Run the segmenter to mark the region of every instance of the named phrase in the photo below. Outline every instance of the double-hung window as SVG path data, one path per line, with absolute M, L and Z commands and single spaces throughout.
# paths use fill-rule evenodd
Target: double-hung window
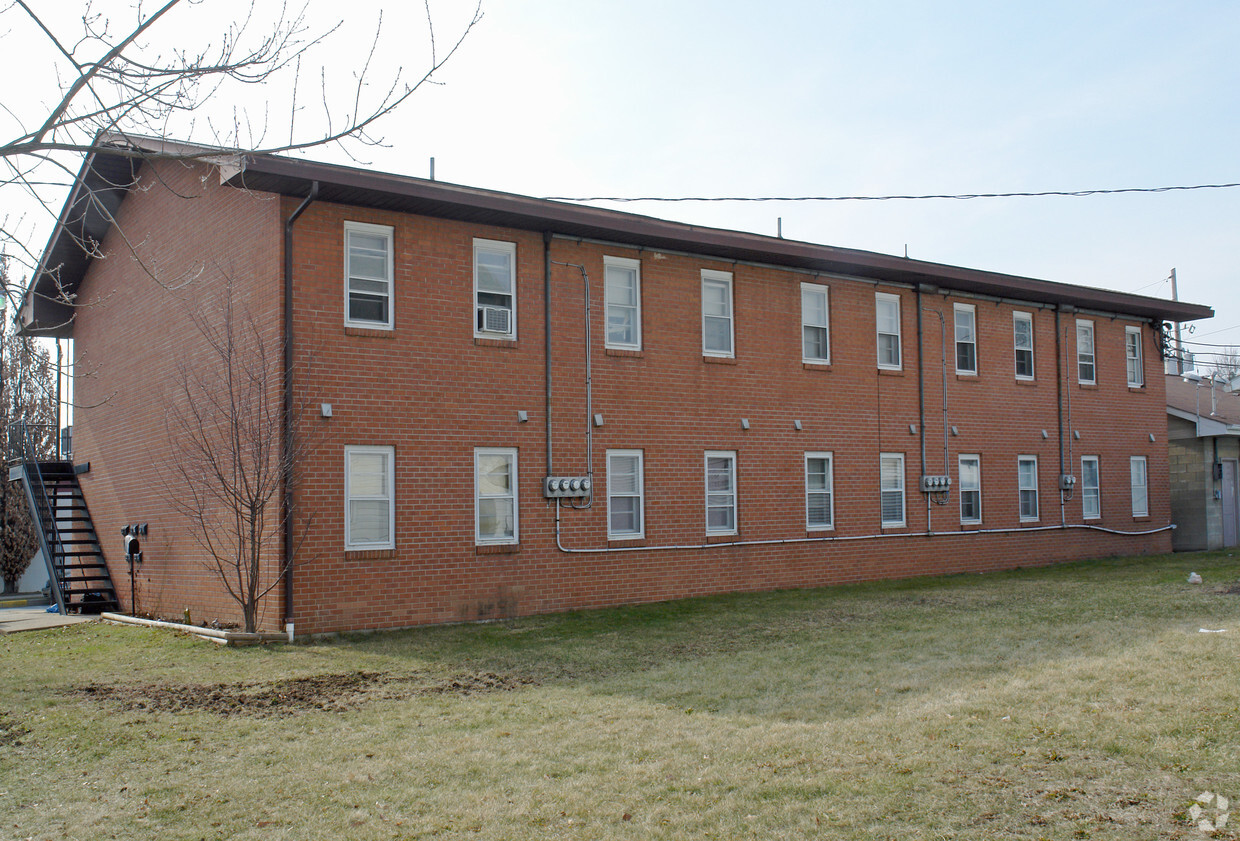
M 730 358 L 734 356 L 733 297 L 733 277 L 731 273 L 703 269 L 701 275 L 702 332 L 703 355 Z
M 1127 383 L 1129 387 L 1139 388 L 1144 386 L 1144 375 L 1142 351 L 1142 331 L 1140 327 L 1125 327 L 1125 349 L 1127 376 Z
M 394 500 L 393 496 L 394 452 L 393 447 L 345 446 L 345 549 L 357 550 L 394 548 Z
M 975 454 L 966 455 L 962 454 L 958 460 L 959 493 L 960 501 L 960 518 L 962 524 L 979 524 L 982 518 L 981 507 L 980 456 Z
M 481 338 L 516 339 L 516 247 L 515 243 L 473 239 L 474 270 L 475 336 Z
M 352 326 L 389 329 L 393 326 L 392 312 L 393 272 L 393 227 L 355 222 L 344 222 L 345 246 L 345 324 Z
M 832 452 L 806 452 L 805 457 L 806 525 L 808 531 L 833 529 L 833 487 Z
M 1013 335 L 1015 359 L 1015 377 L 1019 380 L 1034 380 L 1034 352 L 1033 321 L 1031 313 L 1018 311 L 1013 313 Z
M 628 539 L 644 537 L 643 484 L 643 455 L 641 450 L 607 450 L 608 535 L 613 538 Z
M 954 316 L 954 328 L 956 355 L 956 374 L 976 375 L 978 371 L 977 358 L 976 308 L 972 305 L 964 304 L 955 304 L 953 308 Z
M 878 369 L 900 370 L 902 366 L 901 355 L 901 322 L 900 313 L 901 301 L 898 295 L 886 293 L 876 293 L 877 361 Z
M 705 455 L 705 476 L 706 534 L 711 535 L 728 535 L 737 533 L 736 453 L 731 451 L 708 451 Z
M 1077 320 L 1076 325 L 1077 347 L 1078 379 L 1079 384 L 1095 384 L 1096 380 L 1095 359 L 1095 345 L 1094 322 L 1087 320 Z
M 881 523 L 883 527 L 903 527 L 905 523 L 905 494 L 904 455 L 897 453 L 882 453 L 880 457 L 880 497 Z
M 518 540 L 517 450 L 513 448 L 476 448 L 475 453 L 475 536 L 477 544 L 516 544 Z
M 1081 483 L 1082 514 L 1084 519 L 1097 519 L 1101 518 L 1100 493 L 1100 481 L 1099 458 L 1095 456 L 1083 456 L 1081 462 Z
M 1148 515 L 1147 459 L 1143 456 L 1137 456 L 1130 459 L 1132 513 L 1133 517 L 1144 517 Z
M 641 350 L 640 264 L 638 260 L 614 257 L 604 257 L 605 275 L 606 347 L 627 350 Z
M 1036 456 L 1018 456 L 1018 465 L 1019 519 L 1024 522 L 1037 521 L 1039 517 L 1038 490 L 1038 469 Z
M 801 283 L 801 309 L 803 362 L 825 364 L 830 362 L 828 287 L 819 284 Z

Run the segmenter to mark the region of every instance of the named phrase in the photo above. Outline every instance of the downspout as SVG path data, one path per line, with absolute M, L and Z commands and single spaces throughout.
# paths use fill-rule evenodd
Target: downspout
M 1064 447 L 1064 409 L 1063 390 L 1064 380 L 1067 376 L 1063 360 L 1061 330 L 1061 315 L 1060 308 L 1055 309 L 1055 331 L 1056 341 L 1055 346 L 1056 354 L 1057 414 L 1059 457 L 1059 477 L 1065 475 Z M 1060 490 L 1061 526 L 1066 524 L 1065 502 L 1062 489 Z
M 550 231 L 543 232 L 544 253 L 544 283 L 543 287 L 544 303 L 544 350 L 545 428 L 546 476 L 554 475 L 553 467 L 552 414 L 552 349 L 551 326 L 551 247 L 552 235 Z
M 293 240 L 293 226 L 299 217 L 318 197 L 320 183 L 316 180 L 311 183 L 310 192 L 285 223 L 284 236 L 283 303 L 283 368 L 281 461 L 284 466 L 281 511 L 283 526 L 283 541 L 282 564 L 284 584 L 285 629 L 291 642 L 293 636 L 293 548 L 294 532 L 292 520 L 292 488 L 289 475 L 291 469 L 293 422 L 293 361 L 294 353 L 293 264 L 292 248 Z
M 919 425 L 918 426 L 920 439 L 920 469 L 919 478 L 926 475 L 926 447 L 925 424 L 925 400 L 923 348 L 922 287 L 920 284 L 916 290 L 916 315 L 918 364 Z

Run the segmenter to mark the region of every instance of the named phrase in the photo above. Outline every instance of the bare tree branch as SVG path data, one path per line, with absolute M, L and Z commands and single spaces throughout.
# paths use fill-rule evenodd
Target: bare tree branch
M 287 446 L 281 446 L 285 431 L 282 414 L 280 354 L 266 330 L 251 315 L 236 308 L 232 277 L 222 271 L 223 289 L 217 299 L 192 312 L 193 325 L 209 353 L 195 364 L 181 362 L 175 397 L 167 409 L 166 423 L 173 454 L 165 484 L 176 509 L 185 517 L 194 540 L 206 554 L 204 566 L 214 574 L 241 609 L 247 632 L 255 631 L 262 598 L 278 584 L 287 570 L 280 546 L 284 527 L 279 499 L 286 486 L 295 489 L 301 438 L 295 424 Z M 299 520 L 300 535 L 287 557 L 290 564 L 311 523 Z

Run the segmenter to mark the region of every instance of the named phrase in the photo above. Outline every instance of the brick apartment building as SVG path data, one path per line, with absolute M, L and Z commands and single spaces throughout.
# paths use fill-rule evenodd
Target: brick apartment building
M 230 281 L 240 302 L 277 344 L 291 341 L 292 410 L 303 433 L 294 510 L 308 528 L 287 584 L 265 597 L 264 627 L 295 621 L 298 634 L 501 617 L 736 591 L 812 586 L 879 578 L 986 570 L 1171 548 L 1161 324 L 1209 317 L 1208 307 L 681 223 L 363 170 L 269 156 L 209 156 L 194 162 L 135 157 L 120 148 L 91 155 L 44 256 L 23 313 L 28 330 L 71 339 L 77 370 L 73 455 L 114 579 L 126 576 L 119 534 L 126 523 L 149 523 L 137 597 L 144 611 L 231 619 L 236 613 L 171 503 L 169 405 L 175 404 L 177 367 L 206 357 L 189 315 Z M 590 480 L 589 492 L 556 483 L 549 499 L 546 478 Z M 55 283 L 76 296 L 73 310 L 56 301 Z M 277 570 L 285 546 L 272 546 L 269 562 Z

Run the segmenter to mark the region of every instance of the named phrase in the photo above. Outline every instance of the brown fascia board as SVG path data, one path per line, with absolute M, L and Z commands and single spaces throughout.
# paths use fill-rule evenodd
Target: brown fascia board
M 253 156 L 246 159 L 244 170 L 229 181 L 237 186 L 303 198 L 315 180 L 320 184 L 318 200 L 419 214 L 611 242 L 647 249 L 684 252 L 729 261 L 765 264 L 971 293 L 1131 316 L 1150 321 L 1190 321 L 1214 316 L 1210 307 L 1112 291 L 915 260 L 883 254 L 674 222 L 645 216 L 360 169 L 273 156 Z
M 75 296 L 91 260 L 91 246 L 102 242 L 120 205 L 134 182 L 139 162 L 131 158 L 95 151 L 86 156 L 23 296 L 19 315 L 21 331 L 26 334 L 62 338 L 71 337 L 75 307 L 63 299 L 68 296 Z
M 65 292 L 76 293 L 91 258 L 79 243 L 102 240 L 143 159 L 196 157 L 212 164 L 239 170 L 224 181 L 236 187 L 303 198 L 316 180 L 320 185 L 319 200 L 616 243 L 644 249 L 675 251 L 728 261 L 763 264 L 1039 303 L 1045 305 L 1094 310 L 1151 321 L 1189 321 L 1212 317 L 1213 310 L 1206 306 L 909 259 L 877 253 L 680 223 L 634 214 L 361 169 L 270 155 L 242 155 L 230 150 L 115 135 L 101 137 L 96 151 L 87 157 L 33 277 L 23 309 L 24 330 L 30 333 L 64 337 L 72 334 L 72 308 L 55 303 L 57 275 Z

